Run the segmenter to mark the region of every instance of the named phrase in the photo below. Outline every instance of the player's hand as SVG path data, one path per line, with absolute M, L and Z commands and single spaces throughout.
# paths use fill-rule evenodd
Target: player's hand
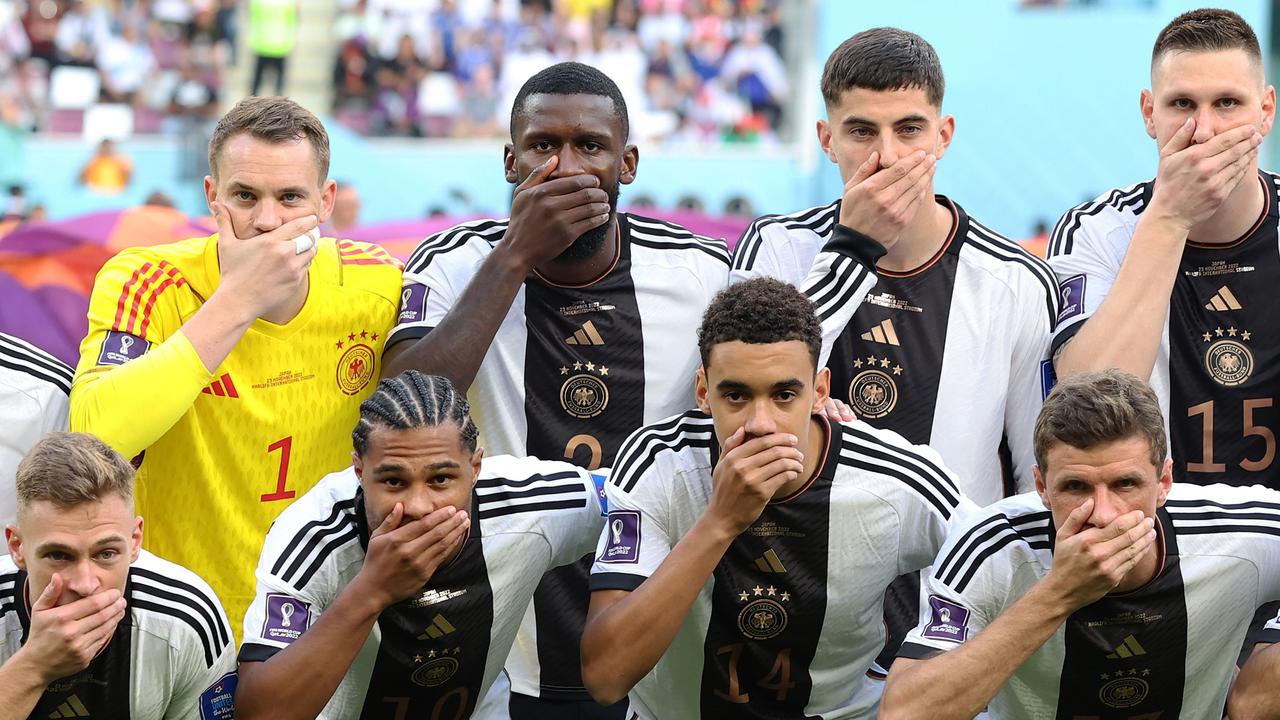
M 1151 206 L 1161 214 L 1174 218 L 1189 231 L 1192 226 L 1211 217 L 1254 166 L 1262 139 L 1261 133 L 1252 125 L 1241 126 L 1221 133 L 1204 143 L 1192 144 L 1197 122 L 1190 117 L 1161 150 L 1159 166 Z
M 901 158 L 890 167 L 879 170 L 880 154 L 874 151 L 845 184 L 840 213 L 839 223 L 872 238 L 888 249 L 898 240 L 906 224 L 929 195 L 937 157 L 920 150 Z
M 851 406 L 841 400 L 829 396 L 822 406 L 822 413 L 830 422 L 845 422 L 855 420 L 856 416 Z
M 558 256 L 584 233 L 608 223 L 611 212 L 608 195 L 600 186 L 599 179 L 593 175 L 581 174 L 549 179 L 559 163 L 559 156 L 553 156 L 537 168 L 516 188 L 512 204 L 510 225 L 499 248 L 512 254 L 522 266 L 532 269 Z
M 292 220 L 269 232 L 247 239 L 237 237 L 227 208 L 219 201 L 210 204 L 219 231 L 218 250 L 221 276 L 217 293 L 227 293 L 254 318 L 262 317 L 295 298 L 307 275 L 307 270 L 317 251 L 314 246 L 300 253 L 294 239 L 318 228 L 319 220 L 314 214 Z
M 118 590 L 110 589 L 77 600 L 61 607 L 57 605 L 65 586 L 61 576 L 55 572 L 41 596 L 32 604 L 29 637 L 21 652 L 47 683 L 71 675 L 84 669 L 111 639 L 118 624 L 126 612 L 126 602 Z
M 451 506 L 438 509 L 418 520 L 404 521 L 403 504 L 397 503 L 380 526 L 371 533 L 364 563 L 353 584 L 383 609 L 420 591 L 439 567 L 453 555 L 470 525 L 468 514 Z
M 747 440 L 745 429 L 740 428 L 725 441 L 721 455 L 712 475 L 712 498 L 705 512 L 734 537 L 747 529 L 758 517 L 780 487 L 798 478 L 803 471 L 803 453 L 797 448 L 798 439 L 792 434 L 776 433 Z
M 1142 559 L 1156 542 L 1155 520 L 1136 510 L 1117 517 L 1105 527 L 1083 529 L 1094 505 L 1093 499 L 1088 499 L 1069 514 L 1063 526 L 1057 530 L 1052 570 L 1045 579 L 1055 585 L 1073 610 L 1096 601 L 1113 590 Z

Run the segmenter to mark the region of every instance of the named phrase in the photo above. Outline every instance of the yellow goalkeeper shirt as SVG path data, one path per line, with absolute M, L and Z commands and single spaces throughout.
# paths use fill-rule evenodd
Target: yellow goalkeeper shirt
M 216 371 L 209 373 L 180 329 L 212 294 L 220 280 L 216 235 L 172 244 L 125 250 L 110 260 L 97 275 L 90 300 L 88 336 L 83 340 L 71 396 L 71 430 L 94 433 L 127 457 L 141 459 L 135 488 L 139 514 L 145 518 L 144 545 L 152 552 L 191 569 L 211 584 L 223 602 L 237 634 L 255 589 L 254 569 L 266 533 L 275 516 L 327 474 L 349 465 L 359 404 L 373 392 L 385 337 L 395 323 L 401 287 L 401 264 L 377 245 L 323 238 L 309 272 L 309 294 L 299 314 L 283 326 L 256 319 Z

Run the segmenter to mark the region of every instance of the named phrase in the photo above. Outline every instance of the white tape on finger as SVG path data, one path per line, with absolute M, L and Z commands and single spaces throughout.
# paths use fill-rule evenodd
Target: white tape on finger
M 298 236 L 294 238 L 295 250 L 295 254 L 300 255 L 314 248 L 319 238 L 319 230 L 314 228 L 303 235 Z

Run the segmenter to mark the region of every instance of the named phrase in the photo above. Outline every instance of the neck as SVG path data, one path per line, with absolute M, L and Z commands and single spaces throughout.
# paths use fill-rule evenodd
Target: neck
M 906 272 L 921 266 L 936 254 L 946 240 L 952 230 L 953 216 L 949 208 L 934 201 L 934 197 L 931 191 L 904 228 L 898 240 L 889 247 L 886 255 L 877 262 L 878 268 L 892 272 Z
M 305 304 L 309 290 L 309 275 L 303 279 L 298 289 L 287 303 L 283 304 L 274 310 L 263 315 L 262 319 L 273 324 L 280 325 L 286 324 L 296 317 Z
M 1195 242 L 1206 244 L 1224 244 L 1236 241 L 1253 227 L 1266 204 L 1265 194 L 1255 166 L 1239 183 L 1215 213 L 1207 219 L 1192 227 L 1188 237 Z
M 824 459 L 827 446 L 827 436 L 829 429 L 826 423 L 815 416 L 811 418 L 809 431 L 805 446 L 801 448 L 804 456 L 802 473 L 795 479 L 781 486 L 775 491 L 774 498 L 781 498 L 790 496 L 806 485 L 818 471 Z
M 564 262 L 553 259 L 534 269 L 540 276 L 549 282 L 562 285 L 579 285 L 589 283 L 599 278 L 609 270 L 620 254 L 620 232 L 616 213 L 610 217 L 610 228 L 606 240 L 592 256 L 586 259 L 570 262 Z

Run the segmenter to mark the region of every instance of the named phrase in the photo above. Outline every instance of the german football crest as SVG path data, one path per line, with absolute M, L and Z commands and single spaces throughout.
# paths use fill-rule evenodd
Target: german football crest
M 608 367 L 590 362 L 575 362 L 570 366 L 566 365 L 560 368 L 560 375 L 566 377 L 560 389 L 560 403 L 565 412 L 573 417 L 584 419 L 597 416 L 607 408 L 609 400 L 609 391 L 605 380 L 608 376 Z
M 1253 337 L 1249 331 L 1243 331 L 1233 326 L 1226 328 L 1218 327 L 1213 331 L 1203 333 L 1202 339 L 1206 346 L 1204 361 L 1206 369 L 1215 382 L 1228 387 L 1237 386 L 1247 381 L 1255 368 L 1254 357 L 1245 343 Z
M 772 585 L 764 587 L 758 584 L 753 587 L 739 592 L 738 596 L 739 602 L 745 603 L 739 613 L 737 620 L 738 629 L 746 637 L 753 640 L 768 640 L 782 633 L 787 627 L 789 619 L 785 604 L 790 601 L 790 593 Z
M 377 341 L 377 334 L 363 330 L 358 333 L 351 333 L 335 342 L 336 349 L 342 351 L 337 364 L 335 380 L 339 389 L 346 395 L 356 395 L 364 389 L 376 375 L 376 363 L 377 355 L 367 341 Z

